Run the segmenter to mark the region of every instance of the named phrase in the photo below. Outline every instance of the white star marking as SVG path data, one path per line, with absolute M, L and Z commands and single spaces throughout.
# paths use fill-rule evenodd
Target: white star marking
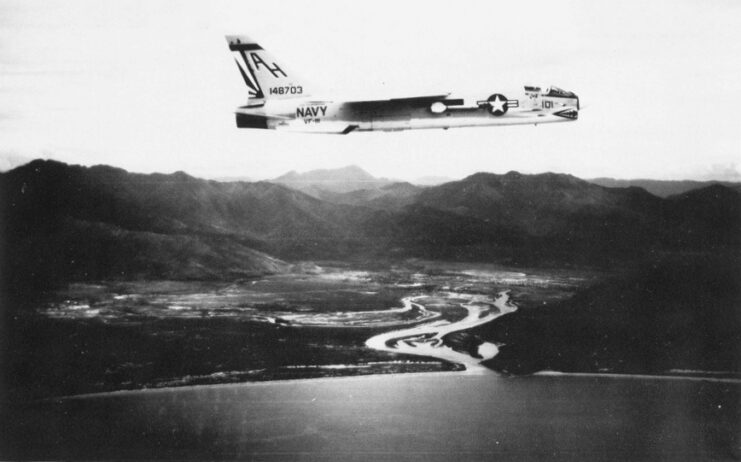
M 490 102 L 492 109 L 492 111 L 505 112 L 505 105 L 507 104 L 507 100 L 500 95 L 497 95 L 494 100 Z

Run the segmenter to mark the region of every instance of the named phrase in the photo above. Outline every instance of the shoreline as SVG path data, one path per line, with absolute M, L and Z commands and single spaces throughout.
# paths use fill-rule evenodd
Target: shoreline
M 565 372 L 550 370 L 543 370 L 530 374 L 531 376 L 544 377 L 587 377 L 621 379 L 652 380 L 700 381 L 719 383 L 728 383 L 741 385 L 741 378 L 719 377 L 696 376 L 686 375 L 642 374 L 631 374 L 588 372 Z
M 464 371 L 402 372 L 377 374 L 285 379 L 261 381 L 173 386 L 157 388 L 149 388 L 126 390 L 120 390 L 45 398 L 33 402 L 44 403 L 80 399 L 149 394 L 167 393 L 180 390 L 211 389 L 254 387 L 270 387 L 274 385 L 347 381 L 359 381 L 381 379 L 385 378 L 395 380 L 411 378 L 457 377 L 461 378 L 480 377 L 479 375 Z M 595 373 L 587 372 L 565 372 L 549 370 L 545 370 L 526 375 L 506 375 L 491 369 L 490 380 L 512 380 L 532 378 L 595 378 L 625 380 L 651 380 L 726 383 L 737 385 L 741 385 L 741 379 L 674 375 L 646 374 Z
M 411 377 L 437 377 L 456 376 L 467 377 L 472 376 L 465 371 L 444 371 L 422 372 L 399 372 L 384 374 L 375 374 L 298 378 L 272 380 L 226 383 L 204 384 L 135 389 L 120 390 L 72 395 L 66 395 L 42 399 L 34 402 L 47 402 L 113 396 L 121 396 L 141 394 L 150 394 L 163 393 L 182 390 L 223 388 L 260 387 L 267 387 L 272 385 L 306 383 L 317 383 L 331 381 L 353 381 L 380 378 L 390 378 L 395 379 Z M 493 375 L 502 378 L 506 377 L 492 370 Z

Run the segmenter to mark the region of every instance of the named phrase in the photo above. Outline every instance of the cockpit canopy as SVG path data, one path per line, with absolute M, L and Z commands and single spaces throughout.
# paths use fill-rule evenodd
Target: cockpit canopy
M 543 96 L 553 97 L 576 98 L 575 93 L 564 90 L 554 86 L 551 86 L 547 91 L 543 93 Z
M 531 93 L 539 93 L 541 96 L 552 97 L 577 98 L 576 97 L 575 93 L 564 90 L 555 86 L 548 87 L 545 91 L 541 91 L 541 87 L 539 86 L 526 85 L 524 88 L 526 92 Z

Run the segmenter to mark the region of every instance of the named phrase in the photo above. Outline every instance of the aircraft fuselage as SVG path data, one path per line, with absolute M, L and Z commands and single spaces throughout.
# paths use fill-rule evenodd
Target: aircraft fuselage
M 358 100 L 346 101 L 310 96 L 310 87 L 284 65 L 279 63 L 257 43 L 245 36 L 228 36 L 227 40 L 249 93 L 248 103 L 236 110 L 237 127 L 242 128 L 272 129 L 318 133 L 334 133 L 345 134 L 355 131 L 394 131 L 398 130 L 552 123 L 578 120 L 579 98 L 573 93 L 553 87 L 544 90 L 536 86 L 524 86 L 515 91 L 493 91 L 469 97 L 461 97 L 444 94 L 372 100 Z

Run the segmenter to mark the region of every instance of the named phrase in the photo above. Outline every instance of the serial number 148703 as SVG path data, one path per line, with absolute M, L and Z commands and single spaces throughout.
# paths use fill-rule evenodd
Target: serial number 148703
M 303 90 L 301 86 L 282 86 L 278 87 L 271 87 L 269 90 L 269 94 L 274 95 L 302 94 Z

